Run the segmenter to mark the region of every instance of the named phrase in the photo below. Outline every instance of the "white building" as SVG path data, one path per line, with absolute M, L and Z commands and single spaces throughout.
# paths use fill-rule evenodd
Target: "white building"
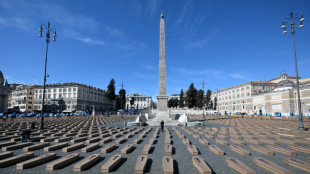
M 129 109 L 150 109 L 151 107 L 152 102 L 152 98 L 151 96 L 147 96 L 143 94 L 134 93 L 130 93 L 132 94 L 127 95 L 126 100 L 126 107 L 127 111 Z M 131 105 L 131 100 L 134 100 L 133 105 Z
M 87 85 L 75 83 L 65 83 L 63 84 L 50 84 L 46 86 L 45 99 L 46 112 L 64 112 L 81 111 L 85 111 L 91 113 L 94 109 L 97 113 L 101 113 L 106 111 L 110 111 L 115 109 L 115 101 L 110 101 L 107 95 L 107 91 Z M 34 108 L 37 112 L 42 110 L 43 88 L 42 86 L 35 88 L 34 97 Z
M 31 85 L 18 85 L 15 90 L 12 90 L 11 104 L 8 109 L 19 108 L 20 113 L 21 112 L 32 112 L 33 110 L 33 102 L 34 88 L 37 86 Z

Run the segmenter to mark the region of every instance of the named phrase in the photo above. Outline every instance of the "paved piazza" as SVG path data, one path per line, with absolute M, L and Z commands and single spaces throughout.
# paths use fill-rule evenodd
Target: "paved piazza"
M 174 173 L 189 174 L 196 174 L 200 173 L 193 163 L 192 156 L 200 156 L 209 167 L 213 173 L 240 173 L 226 163 L 227 157 L 231 157 L 238 160 L 257 173 L 272 173 L 263 167 L 273 170 L 278 167 L 272 166 L 271 162 L 294 173 L 309 173 L 310 147 L 310 131 L 300 131 L 296 130 L 298 121 L 291 121 L 271 120 L 248 118 L 228 118 L 217 119 L 217 117 L 208 117 L 204 127 L 166 127 L 164 132 L 160 131 L 159 127 L 124 127 L 124 122 L 126 119 L 117 116 L 103 117 L 100 116 L 96 117 L 92 117 L 51 118 L 46 119 L 46 129 L 43 131 L 37 130 L 33 130 L 30 143 L 22 145 L 19 136 L 19 129 L 25 129 L 29 128 L 28 122 L 31 118 L 17 120 L 12 124 L 0 122 L 0 173 L 27 173 L 32 174 L 36 173 L 40 174 L 45 173 L 81 173 L 81 171 L 74 171 L 75 166 L 81 162 L 85 158 L 90 157 L 95 154 L 99 154 L 100 158 L 82 171 L 84 173 L 102 173 L 101 167 L 108 162 L 113 155 L 121 154 L 121 160 L 114 168 L 112 167 L 110 173 L 135 173 L 135 169 L 138 157 L 146 152 L 148 159 L 143 173 L 165 173 L 162 160 L 166 156 L 171 156 L 173 159 L 173 165 Z M 54 161 L 70 154 L 76 153 L 80 156 L 70 163 L 66 164 L 58 169 L 52 170 L 47 170 L 47 166 Z M 13 156 L 28 152 L 34 152 L 34 156 L 27 159 L 21 159 L 17 162 L 13 160 L 8 164 L 4 160 L 10 160 Z M 27 166 L 27 160 L 31 162 L 36 156 L 41 156 L 48 161 L 38 160 L 32 165 Z M 190 152 L 187 144 L 189 141 L 198 151 L 198 155 Z M 165 145 L 170 143 L 172 146 L 172 155 L 165 154 Z M 132 143 L 132 149 L 126 154 L 121 153 L 123 148 Z M 210 151 L 215 146 L 224 151 L 224 155 L 217 155 L 220 151 Z M 113 144 L 116 146 L 109 152 L 103 154 L 103 150 Z M 88 145 L 93 145 L 94 149 L 88 152 L 82 152 L 84 147 L 91 147 Z M 56 153 L 56 155 L 49 158 L 44 158 L 43 154 Z M 285 157 L 292 158 L 290 165 L 284 162 Z M 253 159 L 257 159 L 269 164 L 255 163 Z M 145 150 L 146 145 L 150 143 L 151 145 L 150 151 Z M 310 127 L 309 121 L 305 121 L 305 127 Z M 7 156 L 3 155 L 9 151 L 14 153 Z M 291 163 L 300 159 L 295 166 Z M 137 138 L 143 140 L 137 145 Z M 54 149 L 49 147 L 60 144 Z M 111 138 L 111 142 L 104 142 L 104 141 Z M 150 142 L 155 138 L 154 145 Z M 233 150 L 239 148 L 239 153 Z M 19 169 L 22 165 L 24 169 Z M 41 143 L 43 146 L 36 145 Z M 35 127 L 39 126 L 37 122 Z M 133 120 L 132 116 L 129 120 Z M 121 142 L 122 138 L 125 142 Z

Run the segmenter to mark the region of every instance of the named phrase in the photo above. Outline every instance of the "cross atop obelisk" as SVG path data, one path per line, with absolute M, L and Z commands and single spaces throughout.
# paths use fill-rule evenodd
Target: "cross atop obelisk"
M 157 109 L 156 118 L 160 119 L 165 120 L 168 118 L 169 118 L 168 111 L 167 102 L 168 104 L 168 98 L 166 94 L 166 66 L 165 47 L 165 27 L 164 20 L 163 11 L 161 12 L 160 25 L 160 34 L 159 53 L 159 93 L 157 97 L 158 106 Z

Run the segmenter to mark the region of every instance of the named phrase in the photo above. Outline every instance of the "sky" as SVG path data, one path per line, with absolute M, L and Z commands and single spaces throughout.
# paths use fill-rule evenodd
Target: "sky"
M 56 29 L 58 37 L 56 42 L 51 41 L 49 45 L 47 70 L 48 78 L 47 83 L 58 83 L 75 82 L 89 85 L 106 90 L 110 80 L 114 78 L 116 82 L 116 94 L 120 90 L 122 82 L 127 93 L 141 93 L 152 96 L 155 101 L 158 93 L 159 33 L 160 12 L 162 8 L 165 19 L 167 95 L 179 94 L 181 89 L 187 90 L 192 82 L 197 89 L 202 89 L 202 82 L 206 82 L 205 91 L 209 89 L 213 91 L 229 87 L 250 81 L 260 80 L 264 81 L 277 77 L 284 72 L 291 76 L 295 76 L 293 40 L 290 33 L 289 25 L 287 25 L 288 34 L 283 34 L 281 28 L 282 21 L 290 16 L 290 12 L 303 13 L 305 19 L 303 28 L 297 28 L 299 24 L 297 20 L 295 36 L 299 76 L 303 78 L 310 77 L 310 11 L 310 1 L 306 0 L 199 0 L 115 0 L 111 1 L 105 0 L 55 0 L 51 1 L 43 0 L 0 0 L 0 69 L 9 83 L 35 84 L 43 85 L 44 67 L 46 46 L 44 29 L 42 38 L 38 37 L 40 25 L 50 22 L 52 27 Z

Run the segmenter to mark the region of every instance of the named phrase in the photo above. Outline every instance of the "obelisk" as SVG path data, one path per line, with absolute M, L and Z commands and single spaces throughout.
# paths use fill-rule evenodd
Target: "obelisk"
M 167 102 L 168 104 L 168 97 L 166 94 L 166 66 L 165 47 L 165 28 L 163 12 L 161 12 L 160 25 L 160 34 L 159 53 L 159 93 L 157 97 L 157 101 L 158 103 L 156 117 L 158 119 L 165 120 L 169 118 L 168 111 Z

